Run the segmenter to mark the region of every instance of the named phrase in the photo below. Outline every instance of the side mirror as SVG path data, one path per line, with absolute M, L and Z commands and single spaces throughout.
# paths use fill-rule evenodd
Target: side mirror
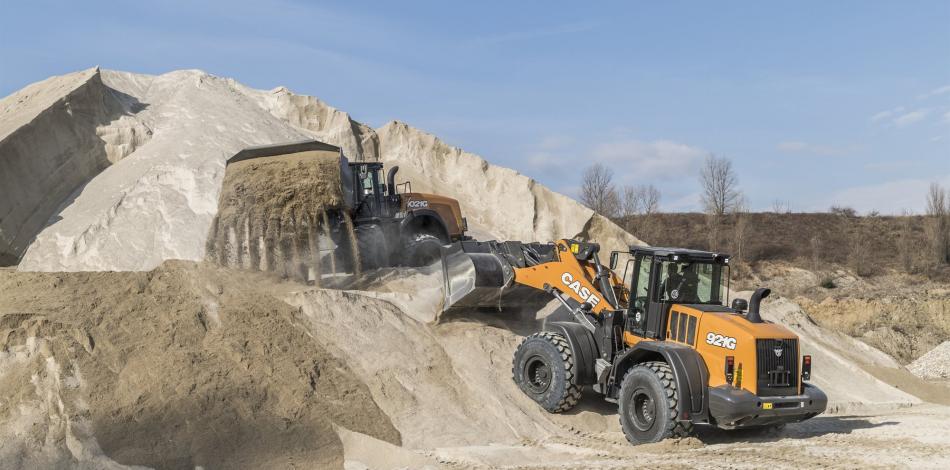
M 615 252 L 611 252 L 609 260 L 609 267 L 611 270 L 615 270 L 617 266 L 619 256 L 619 252 L 613 251 Z
M 732 309 L 740 313 L 745 312 L 748 308 L 748 303 L 745 299 L 737 298 L 732 301 Z

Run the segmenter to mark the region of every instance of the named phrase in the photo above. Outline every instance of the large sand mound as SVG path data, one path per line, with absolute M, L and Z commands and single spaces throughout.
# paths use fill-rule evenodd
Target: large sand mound
M 511 169 L 492 165 L 480 157 L 444 143 L 438 138 L 403 123 L 393 121 L 377 130 L 380 141 L 380 157 L 384 163 L 400 165 L 399 179 L 411 181 L 413 191 L 434 192 L 458 199 L 470 225 L 500 240 L 549 241 L 567 237 L 598 241 L 602 244 L 605 253 L 611 250 L 624 250 L 630 245 L 643 243 L 611 222 L 566 196 L 552 191 L 534 180 Z
M 149 139 L 151 131 L 140 123 L 127 117 L 142 107 L 135 98 L 103 86 L 98 68 L 50 79 L 31 85 L 0 101 L 0 263 L 11 264 L 20 257 L 34 237 L 60 209 L 60 205 L 76 190 L 104 169 L 130 153 Z
M 252 286 L 267 285 L 266 280 L 186 263 L 174 263 L 149 273 L 11 274 L 0 276 L 0 430 L 0 463 L 18 462 L 21 468 L 92 466 L 113 462 L 163 468 L 274 468 L 303 463 L 308 466 L 339 467 L 343 461 L 343 445 L 332 427 L 339 426 L 399 445 L 401 437 L 349 366 L 327 352 L 305 326 L 310 322 L 284 302 Z
M 474 230 L 504 239 L 547 241 L 563 237 L 595 238 L 611 250 L 639 241 L 583 206 L 513 171 L 488 164 L 485 160 L 401 123 L 391 123 L 376 132 L 317 99 L 294 94 L 281 87 L 270 91 L 257 90 L 198 71 L 179 71 L 156 76 L 93 70 L 39 82 L 4 100 L 0 120 L 3 174 L 14 184 L 0 185 L 0 214 L 6 214 L 0 232 L 0 261 L 9 264 L 22 254 L 18 269 L 32 271 L 150 270 L 167 259 L 202 260 L 206 255 L 205 240 L 217 211 L 225 160 L 244 147 L 315 138 L 342 147 L 350 159 L 378 159 L 401 166 L 401 175 L 412 180 L 414 187 L 458 198 Z M 75 101 L 76 89 L 82 91 L 82 113 L 70 113 Z M 38 174 L 49 180 L 36 183 Z M 45 156 L 35 160 L 37 149 Z

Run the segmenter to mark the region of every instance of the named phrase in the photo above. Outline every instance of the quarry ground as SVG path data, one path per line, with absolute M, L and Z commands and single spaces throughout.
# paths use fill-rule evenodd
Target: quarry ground
M 436 321 L 432 272 L 396 270 L 363 280 L 360 291 L 323 290 L 261 274 L 175 261 L 149 273 L 22 273 L 0 270 L 0 338 L 7 353 L 0 357 L 0 383 L 5 384 L 0 410 L 5 427 L 0 459 L 17 467 L 119 468 L 122 463 L 164 468 L 253 468 L 262 466 L 296 468 L 630 468 L 712 468 L 891 467 L 944 468 L 950 464 L 950 407 L 933 404 L 838 404 L 830 412 L 773 434 L 700 428 L 696 437 L 634 447 L 625 442 L 614 406 L 588 392 L 577 409 L 562 415 L 548 415 L 520 393 L 510 379 L 510 358 L 521 337 L 541 327 L 539 315 L 457 311 Z M 214 429 L 232 429 L 222 442 Z M 85 450 L 78 459 L 68 443 Z

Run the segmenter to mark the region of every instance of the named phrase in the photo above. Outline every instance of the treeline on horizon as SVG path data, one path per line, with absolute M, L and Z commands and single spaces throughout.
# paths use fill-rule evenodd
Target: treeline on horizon
M 826 212 L 792 212 L 788 203 L 776 201 L 770 211 L 751 213 L 730 159 L 711 155 L 706 158 L 698 180 L 704 212 L 659 212 L 661 192 L 652 185 L 617 186 L 613 183 L 611 171 L 599 163 L 591 166 L 583 173 L 580 198 L 583 204 L 614 221 L 650 245 L 682 247 L 722 252 L 733 255 L 735 269 L 740 276 L 747 274 L 751 266 L 760 261 L 786 261 L 813 271 L 827 271 L 839 266 L 847 267 L 860 276 L 871 276 L 895 271 L 944 278 L 950 277 L 950 193 L 938 183 L 932 183 L 926 195 L 926 214 L 883 215 L 875 211 L 862 216 L 851 207 L 833 206 Z

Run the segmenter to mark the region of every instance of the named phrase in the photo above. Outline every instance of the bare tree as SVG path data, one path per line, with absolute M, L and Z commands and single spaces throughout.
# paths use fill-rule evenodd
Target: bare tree
M 935 182 L 930 185 L 927 195 L 927 204 L 926 211 L 928 218 L 928 223 L 926 231 L 934 258 L 932 259 L 938 264 L 950 263 L 950 202 L 948 198 L 947 191 Z
M 927 197 L 927 202 L 926 209 L 927 215 L 933 216 L 936 215 L 946 215 L 947 209 L 947 194 L 945 189 L 938 183 L 935 182 L 930 185 Z
M 913 214 L 909 211 L 905 209 L 902 213 L 900 218 L 901 222 L 901 227 L 898 233 L 899 238 L 897 243 L 899 256 L 904 271 L 908 273 L 915 273 L 919 249 L 919 245 L 914 238 L 913 233 Z
M 650 215 L 659 212 L 659 207 L 661 196 L 660 192 L 654 185 L 650 184 L 643 188 L 642 209 L 643 214 Z
M 857 212 L 854 208 L 846 206 L 836 205 L 832 205 L 829 209 L 830 213 L 844 217 L 848 217 L 853 218 L 858 216 Z
M 751 258 L 749 255 L 747 245 L 750 221 L 748 201 L 743 195 L 738 199 L 733 209 L 734 225 L 733 242 L 732 253 L 735 260 L 734 267 L 737 276 L 743 275 L 743 271 L 750 265 Z
M 639 186 L 628 186 L 630 185 L 624 187 L 621 199 L 621 213 L 623 217 L 633 216 L 639 214 L 641 209 L 642 204 L 641 199 L 642 195 Z
M 724 157 L 720 157 L 710 154 L 706 159 L 700 174 L 700 180 L 702 188 L 702 202 L 705 210 L 708 214 L 719 217 L 733 210 L 739 201 L 741 194 L 738 188 L 738 178 L 729 159 Z
M 775 199 L 772 204 L 772 212 L 779 214 L 787 214 L 791 213 L 790 205 L 789 201 L 785 200 L 785 201 L 779 199 Z
M 582 204 L 602 215 L 610 218 L 620 215 L 621 204 L 618 192 L 609 169 L 600 163 L 596 163 L 586 169 L 583 175 L 580 197 Z
M 649 184 L 647 185 L 628 185 L 623 188 L 623 194 L 621 204 L 621 212 L 623 216 L 644 215 L 651 215 L 659 211 L 660 192 L 655 186 Z

